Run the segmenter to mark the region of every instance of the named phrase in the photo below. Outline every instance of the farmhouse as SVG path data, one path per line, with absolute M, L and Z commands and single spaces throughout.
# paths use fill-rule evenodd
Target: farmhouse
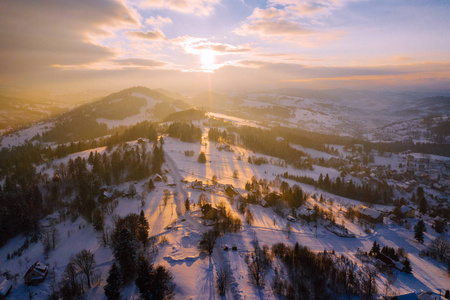
M 377 224 L 382 223 L 383 223 L 383 214 L 380 212 L 376 210 L 362 206 L 360 206 L 357 211 L 358 213 L 358 217 L 362 218 L 371 223 Z
M 415 209 L 413 207 L 404 205 L 400 208 L 402 214 L 407 218 L 414 218 L 415 214 Z
M 6 298 L 10 292 L 12 288 L 12 283 L 8 280 L 2 277 L 0 277 L 0 300 L 2 299 L 6 299 Z
M 239 193 L 231 184 L 225 186 L 224 190 L 228 197 L 233 197 L 237 195 L 239 195 Z
M 40 262 L 38 261 L 30 267 L 24 277 L 24 280 L 27 285 L 37 285 L 45 281 L 46 277 L 48 273 L 48 267 Z

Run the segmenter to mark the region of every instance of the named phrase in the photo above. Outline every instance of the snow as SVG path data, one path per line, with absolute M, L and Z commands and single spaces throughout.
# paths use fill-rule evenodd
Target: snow
M 335 155 L 329 154 L 325 152 L 324 152 L 309 148 L 306 148 L 300 145 L 293 145 L 291 144 L 290 146 L 296 149 L 304 152 L 310 155 L 312 159 L 313 158 L 325 158 L 323 159 L 337 158 Z
M 135 97 L 143 98 L 147 101 L 146 105 L 141 108 L 139 113 L 132 116 L 127 117 L 122 120 L 113 120 L 102 118 L 96 118 L 97 123 L 103 123 L 107 125 L 108 129 L 110 129 L 121 126 L 129 126 L 149 119 L 153 119 L 154 117 L 148 110 L 161 101 L 152 98 L 142 94 L 135 92 L 131 94 Z
M 237 126 L 246 126 L 262 128 L 261 126 L 256 124 L 256 123 L 240 118 L 231 116 L 225 114 L 209 112 L 205 114 L 209 117 L 220 119 L 231 122 L 232 123 Z
M 18 146 L 24 144 L 28 139 L 28 141 L 38 134 L 41 134 L 49 130 L 55 125 L 51 122 L 43 122 L 30 127 L 14 132 L 2 137 L 0 141 L 0 147 L 9 147 Z
M 311 186 L 286 180 L 290 185 L 297 184 L 305 191 L 311 194 L 322 195 L 327 199 L 333 199 L 334 203 L 327 201 L 323 203 L 311 197 L 297 212 L 305 212 L 317 205 L 322 209 L 333 212 L 338 225 L 343 224 L 355 238 L 340 237 L 326 229 L 322 223 L 315 226 L 301 221 L 292 223 L 293 230 L 289 235 L 284 231 L 288 220 L 275 213 L 272 207 L 265 208 L 256 204 L 248 205 L 254 216 L 255 222 L 250 226 L 236 208 L 239 203 L 230 201 L 223 191 L 222 186 L 203 191 L 190 188 L 190 183 L 181 182 L 200 180 L 209 185 L 213 175 L 217 175 L 220 185 L 231 184 L 243 194 L 246 182 L 251 180 L 252 176 L 272 180 L 286 171 L 295 175 L 305 175 L 318 179 L 320 173 L 327 174 L 332 178 L 339 176 L 339 171 L 315 165 L 313 171 L 279 167 L 271 164 L 253 165 L 246 162 L 249 155 L 264 156 L 237 146 L 231 146 L 234 152 L 219 151 L 215 142 L 185 143 L 164 135 L 164 148 L 166 159 L 163 169 L 168 168 L 168 182 L 155 182 L 155 189 L 149 193 L 143 189 L 149 178 L 135 183 L 137 195 L 134 199 L 118 198 L 119 203 L 113 214 L 106 216 L 106 226 L 112 228 L 114 215 L 124 216 L 130 213 L 138 213 L 143 210 L 150 224 L 150 235 L 158 238 L 165 237 L 169 242 L 158 245 L 158 251 L 153 259 L 154 265 L 163 265 L 170 268 L 176 284 L 175 299 L 220 299 L 215 289 L 215 272 L 226 265 L 231 271 L 231 287 L 226 296 L 227 299 L 277 299 L 270 287 L 271 272 L 268 274 L 266 287 L 258 290 L 250 284 L 245 256 L 253 248 L 252 243 L 256 238 L 262 246 L 282 242 L 291 245 L 297 243 L 307 246 L 313 251 L 334 250 L 337 254 L 346 256 L 356 263 L 362 264 L 355 254 L 358 248 L 368 252 L 374 241 L 394 248 L 403 247 L 409 254 L 414 274 L 408 274 L 395 270 L 398 278 L 393 287 L 399 294 L 424 290 L 436 293 L 438 289 L 450 286 L 450 280 L 446 273 L 446 266 L 428 258 L 421 258 L 418 253 L 426 247 L 413 239 L 414 232 L 391 222 L 374 226 L 370 231 L 366 231 L 366 226 L 357 222 L 352 223 L 343 216 L 347 207 L 360 205 L 358 201 L 333 195 Z M 101 278 L 98 284 L 87 292 L 86 299 L 105 299 L 103 291 L 107 274 L 113 260 L 111 249 L 100 245 L 96 232 L 91 225 L 79 218 L 73 221 L 66 220 L 50 226 L 57 228 L 61 235 L 61 240 L 50 254 L 48 260 L 44 257 L 41 243 L 33 244 L 19 257 L 6 260 L 7 253 L 12 253 L 23 244 L 25 237 L 17 236 L 0 249 L 0 264 L 3 270 L 10 270 L 21 275 L 11 291 L 11 299 L 27 298 L 27 289 L 21 278 L 28 268 L 23 258 L 28 257 L 32 263 L 38 260 L 49 265 L 50 272 L 55 271 L 56 281 L 60 278 L 71 255 L 87 248 L 95 254 L 96 268 Z M 201 193 L 205 193 L 206 201 L 215 206 L 222 202 L 234 216 L 241 218 L 244 229 L 234 234 L 226 234 L 218 239 L 213 255 L 210 257 L 196 249 L 202 233 L 212 228 L 203 225 L 196 203 Z M 107 148 L 102 147 L 73 154 L 36 168 L 50 175 L 54 173 L 53 166 L 79 156 L 87 158 L 91 151 L 104 152 Z M 50 273 L 45 282 L 35 287 L 30 287 L 35 299 L 46 299 L 51 292 L 52 279 Z M 137 299 L 139 291 L 132 285 L 122 290 L 122 298 Z M 429 243 L 438 235 L 430 228 L 425 234 L 425 245 Z M 377 283 L 379 291 L 383 290 L 387 275 L 380 274 Z M 207 164 L 197 163 L 197 156 L 201 151 L 205 152 Z M 166 206 L 162 201 L 165 189 L 169 190 L 171 195 Z M 185 212 L 184 201 L 188 198 L 192 202 L 191 210 Z M 326 154 L 312 149 L 304 149 L 313 156 Z M 375 210 L 393 210 L 391 206 L 374 206 Z M 237 251 L 223 251 L 224 245 L 237 247 Z M 183 154 L 187 150 L 195 151 L 194 156 L 188 157 Z M 125 183 L 115 188 L 126 190 L 130 183 Z M 232 176 L 235 170 L 239 173 L 238 179 Z M 208 129 L 203 127 L 206 138 Z M 234 122 L 242 122 L 235 117 Z M 270 160 L 276 158 L 265 156 Z M 147 149 L 153 148 L 148 144 Z M 134 145 L 135 141 L 128 143 Z

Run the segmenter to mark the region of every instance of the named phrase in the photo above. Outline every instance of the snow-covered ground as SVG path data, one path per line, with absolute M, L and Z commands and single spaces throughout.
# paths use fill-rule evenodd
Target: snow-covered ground
M 277 175 L 287 171 L 291 174 L 308 176 L 318 179 L 320 173 L 327 174 L 333 179 L 340 175 L 337 170 L 314 165 L 314 171 L 298 170 L 291 167 L 285 168 L 269 164 L 257 165 L 249 164 L 247 160 L 250 155 L 264 156 L 233 145 L 233 152 L 219 151 L 216 143 L 207 141 L 200 143 L 187 143 L 165 136 L 164 145 L 166 160 L 163 169 L 167 168 L 168 183 L 157 182 L 154 190 L 148 193 L 143 190 L 148 179 L 135 183 L 138 195 L 133 199 L 119 198 L 119 204 L 112 215 L 106 216 L 106 226 L 112 227 L 114 214 L 124 216 L 129 213 L 139 213 L 144 200 L 143 210 L 150 223 L 150 236 L 167 237 L 168 243 L 159 245 L 153 263 L 170 267 L 176 282 L 175 299 L 220 299 L 215 289 L 215 273 L 220 267 L 229 266 L 231 273 L 231 287 L 225 299 L 276 299 L 269 282 L 264 289 L 257 289 L 250 284 L 245 256 L 252 247 L 252 242 L 256 237 L 261 245 L 283 242 L 291 245 L 297 243 L 307 246 L 314 251 L 333 250 L 362 265 L 361 261 L 355 256 L 357 249 L 369 251 L 374 241 L 384 245 L 403 248 L 409 253 L 413 274 L 407 274 L 397 271 L 397 279 L 392 289 L 399 294 L 410 292 L 431 291 L 437 293 L 439 288 L 449 288 L 450 280 L 443 265 L 428 258 L 422 258 L 417 254 L 426 247 L 413 239 L 413 231 L 388 221 L 383 225 L 378 225 L 368 234 L 364 226 L 343 217 L 343 213 L 348 205 L 356 205 L 360 202 L 330 194 L 308 185 L 286 180 L 290 185 L 297 184 L 306 192 L 334 200 L 333 206 L 330 202 L 320 203 L 317 199 L 309 198 L 306 206 L 312 208 L 316 203 L 323 209 L 333 211 L 338 225 L 344 224 L 350 233 L 355 234 L 355 238 L 339 237 L 320 224 L 316 229 L 312 223 L 296 222 L 290 235 L 285 232 L 287 220 L 275 213 L 271 207 L 265 208 L 259 205 L 248 205 L 256 220 L 249 226 L 237 209 L 237 202 L 231 203 L 219 186 L 205 191 L 193 190 L 187 182 L 198 180 L 210 185 L 215 174 L 220 184 L 231 184 L 243 193 L 245 184 L 254 176 L 258 179 L 274 180 Z M 52 225 L 60 231 L 61 239 L 55 250 L 51 251 L 47 260 L 44 256 L 41 243 L 33 244 L 19 257 L 7 260 L 7 254 L 15 251 L 24 241 L 24 237 L 16 237 L 0 249 L 0 268 L 20 275 L 10 295 L 11 299 L 22 299 L 29 296 L 22 278 L 28 267 L 37 260 L 50 265 L 50 269 L 55 271 L 55 281 L 59 279 L 66 266 L 70 256 L 83 249 L 87 249 L 95 253 L 96 268 L 101 280 L 85 294 L 87 299 L 105 299 L 103 289 L 113 256 L 110 248 L 101 246 L 94 228 L 79 217 L 75 222 L 68 220 Z M 207 201 L 215 206 L 223 202 L 231 212 L 242 220 L 243 228 L 240 232 L 221 236 L 211 257 L 199 252 L 197 246 L 201 236 L 210 227 L 202 225 L 198 206 L 191 205 L 191 210 L 186 212 L 184 202 L 187 197 L 196 204 L 201 193 L 205 194 Z M 30 287 L 34 299 L 45 299 L 51 292 L 54 279 L 51 275 L 40 286 Z M 106 148 L 102 147 L 74 154 L 54 162 L 55 166 L 78 156 L 87 157 L 91 151 L 103 152 Z M 138 289 L 133 285 L 123 290 L 123 299 L 138 299 Z M 428 230 L 425 234 L 425 245 L 437 236 L 427 223 Z M 378 290 L 384 291 L 386 275 L 380 274 L 377 280 Z M 314 157 L 332 157 L 315 150 L 301 148 Z M 206 154 L 207 164 L 197 163 L 197 156 L 202 150 Z M 166 188 L 172 193 L 167 205 L 163 204 L 163 192 Z M 37 170 L 46 172 L 52 177 L 52 168 L 50 163 L 50 168 L 40 166 Z M 238 251 L 225 251 L 221 249 L 225 246 L 237 246 Z M 247 121 L 227 118 L 232 121 L 248 125 Z M 185 156 L 185 150 L 195 151 L 194 156 Z M 126 190 L 128 183 L 116 188 Z M 393 208 L 377 206 L 375 208 L 384 210 Z M 411 226 L 415 225 L 416 220 L 411 220 Z M 236 170 L 239 177 L 232 176 Z M 211 114 L 219 118 L 224 115 Z M 208 131 L 204 128 L 204 138 Z M 274 161 L 278 159 L 265 156 Z M 152 149 L 150 143 L 146 149 Z
M 244 126 L 257 127 L 261 127 L 261 126 L 251 121 L 240 118 L 219 113 L 218 113 L 209 112 L 205 114 L 209 117 L 220 119 L 230 122 L 237 126 Z
M 102 123 L 106 124 L 109 130 L 110 129 L 121 126 L 129 126 L 146 120 L 153 119 L 153 114 L 148 111 L 156 104 L 161 102 L 161 100 L 157 100 L 147 96 L 140 93 L 132 92 L 132 96 L 140 98 L 144 98 L 147 102 L 146 105 L 141 108 L 139 113 L 132 116 L 127 117 L 122 120 L 113 120 L 102 118 L 96 119 L 97 123 L 101 124 Z M 115 101 L 121 100 L 120 98 Z
M 51 122 L 42 122 L 30 127 L 9 134 L 1 137 L 0 142 L 0 147 L 11 147 L 21 145 L 26 141 L 31 139 L 38 134 L 41 134 L 45 132 L 50 130 L 55 125 Z

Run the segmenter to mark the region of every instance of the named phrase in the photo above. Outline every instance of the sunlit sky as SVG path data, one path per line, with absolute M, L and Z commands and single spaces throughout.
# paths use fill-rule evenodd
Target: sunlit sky
M 450 1 L 372 0 L 317 0 L 313 1 L 289 0 L 125 0 L 121 1 L 93 0 L 64 1 L 42 0 L 1 0 L 0 5 L 0 89 L 49 90 L 61 93 L 93 89 L 113 90 L 139 85 L 188 93 L 213 89 L 221 91 L 259 91 L 280 88 L 337 88 L 403 90 L 428 89 L 448 89 L 450 80 Z

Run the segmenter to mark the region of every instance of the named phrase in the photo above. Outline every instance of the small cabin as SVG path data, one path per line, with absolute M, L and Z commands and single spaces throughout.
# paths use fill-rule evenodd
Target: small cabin
M 235 188 L 231 185 L 226 185 L 224 190 L 228 197 L 233 197 L 237 195 L 239 195 L 239 194 Z
M 12 289 L 12 285 L 11 281 L 8 280 L 2 277 L 0 277 L 0 300 L 2 299 L 6 299 L 6 298 L 9 294 Z
M 367 221 L 374 224 L 378 224 L 383 223 L 383 214 L 380 212 L 376 210 L 362 206 L 360 207 L 359 207 L 357 211 L 358 213 L 358 217 L 359 217 L 366 220 Z
M 30 267 L 24 277 L 24 280 L 27 285 L 37 285 L 45 281 L 46 278 L 48 274 L 48 267 L 40 262 L 38 261 Z

